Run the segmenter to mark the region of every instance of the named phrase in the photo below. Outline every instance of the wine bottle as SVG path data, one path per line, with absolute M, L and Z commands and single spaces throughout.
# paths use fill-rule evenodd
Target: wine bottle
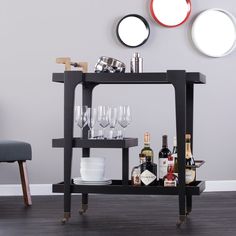
M 149 156 L 147 157 L 151 157 L 151 162 L 153 162 L 154 155 L 153 151 L 150 146 L 150 134 L 147 132 L 145 132 L 144 137 L 144 146 L 142 150 L 141 151 L 141 155 L 142 153 L 145 157 Z
M 195 165 L 195 162 L 192 154 L 191 147 L 191 136 L 190 134 L 186 134 L 186 165 Z M 185 181 L 187 185 L 188 184 L 189 184 L 195 181 L 196 177 L 196 170 L 197 169 L 193 168 L 186 167 L 185 173 L 186 179 Z
M 178 175 L 178 161 L 177 146 L 177 140 L 175 136 L 174 138 L 173 145 L 173 149 L 172 154 L 174 162 L 174 173 L 177 177 Z
M 165 175 L 163 179 L 164 181 L 164 187 L 176 187 L 178 183 L 178 178 L 174 173 L 174 159 L 172 155 L 169 155 L 168 158 L 168 171 L 167 175 Z
M 162 138 L 162 148 L 159 153 L 159 182 L 162 186 L 164 184 L 163 179 L 166 174 L 167 174 L 168 162 L 168 157 L 171 153 L 171 152 L 168 148 L 168 137 L 167 135 L 163 135 Z
M 140 174 L 141 183 L 142 185 L 147 186 L 152 186 L 157 185 L 157 165 L 151 161 L 151 156 L 146 156 L 146 163 L 145 161 L 142 165 L 141 163 L 140 169 L 141 175 Z

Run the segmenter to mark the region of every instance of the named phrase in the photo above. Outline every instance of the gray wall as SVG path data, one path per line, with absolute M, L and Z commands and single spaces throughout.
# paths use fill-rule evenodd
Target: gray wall
M 193 20 L 200 11 L 210 8 L 217 7 L 228 10 L 236 15 L 236 2 L 232 0 L 224 1 L 218 0 L 192 1 L 193 9 L 191 16 L 188 22 L 180 27 L 171 29 L 160 27 L 151 19 L 148 8 L 148 1 L 138 0 L 121 0 L 117 1 L 105 0 L 94 1 L 90 0 L 83 1 L 79 0 L 63 1 L 56 0 L 42 1 L 21 0 L 21 1 L 6 0 L 1 2 L 0 13 L 0 82 L 0 139 L 9 139 L 24 140 L 32 143 L 33 153 L 33 161 L 28 163 L 29 174 L 31 183 L 52 183 L 62 179 L 63 167 L 63 149 L 51 149 L 51 138 L 56 137 L 61 137 L 63 133 L 63 85 L 50 82 L 52 72 L 62 72 L 63 66 L 55 65 L 55 58 L 61 56 L 69 56 L 75 59 L 89 62 L 89 70 L 92 71 L 98 57 L 102 55 L 107 55 L 118 58 L 128 64 L 131 56 L 136 50 L 140 52 L 144 59 L 144 68 L 145 72 L 158 71 L 165 71 L 169 69 L 184 69 L 188 71 L 199 71 L 207 75 L 207 85 L 197 85 L 195 95 L 195 117 L 194 128 L 195 132 L 194 147 L 194 154 L 196 159 L 205 159 L 207 164 L 199 172 L 199 178 L 210 180 L 236 179 L 235 169 L 236 163 L 235 153 L 236 115 L 234 102 L 236 97 L 235 92 L 236 83 L 235 74 L 235 63 L 236 51 L 223 58 L 213 59 L 200 54 L 192 45 L 189 34 Z M 97 87 L 94 94 L 95 105 L 102 104 L 112 105 L 129 104 L 133 110 L 133 122 L 127 130 L 128 136 L 140 137 L 140 147 L 132 149 L 130 165 L 138 164 L 138 154 L 142 144 L 142 136 L 145 131 L 151 131 L 152 144 L 156 157 L 161 144 L 161 135 L 166 132 L 171 138 L 175 135 L 174 96 L 173 88 L 169 86 L 130 85 L 124 86 L 120 85 L 114 86 L 108 85 Z M 135 50 L 123 47 L 117 40 L 115 36 L 115 27 L 119 18 L 130 13 L 142 14 L 150 22 L 151 34 L 147 43 L 141 47 Z M 107 156 L 107 177 L 117 178 L 121 176 L 120 169 L 121 165 L 120 150 L 94 150 L 91 155 Z M 19 183 L 19 178 L 16 164 L 0 164 L 0 184 Z M 74 150 L 73 176 L 78 176 L 80 151 Z M 81 101 L 78 93 L 77 104 Z M 77 134 L 79 129 L 74 129 Z

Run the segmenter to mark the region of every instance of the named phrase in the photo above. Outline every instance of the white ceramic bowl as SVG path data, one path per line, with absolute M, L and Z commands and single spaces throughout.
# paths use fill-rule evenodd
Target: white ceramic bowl
M 82 180 L 87 181 L 102 181 L 104 179 L 104 175 L 105 171 L 104 168 L 102 169 L 80 169 L 81 176 Z
M 90 169 L 91 168 L 104 168 L 105 166 L 105 164 L 91 163 L 81 163 L 80 166 L 82 168 Z
M 81 158 L 81 165 L 91 165 L 95 164 L 100 165 L 105 165 L 105 158 L 101 157 L 90 157 L 88 158 Z

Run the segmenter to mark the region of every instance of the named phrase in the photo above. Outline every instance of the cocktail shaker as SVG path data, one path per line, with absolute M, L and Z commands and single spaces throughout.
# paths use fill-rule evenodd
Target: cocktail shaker
M 135 52 L 131 60 L 131 64 L 130 66 L 131 70 L 130 68 L 131 73 L 142 73 L 143 71 L 143 58 L 140 57 L 139 53 Z

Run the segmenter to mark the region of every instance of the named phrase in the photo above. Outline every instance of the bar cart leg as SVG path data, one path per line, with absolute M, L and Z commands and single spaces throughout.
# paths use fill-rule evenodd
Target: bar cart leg
M 193 104 L 194 94 L 194 84 L 187 84 L 186 87 L 186 97 L 187 95 L 186 104 L 186 132 L 189 134 L 191 134 L 191 148 L 193 152 L 193 114 L 194 108 Z
M 191 213 L 192 209 L 192 195 L 187 194 L 186 197 L 187 212 L 185 213 L 188 215 Z
M 74 74 L 73 78 L 68 78 L 70 72 L 65 71 L 64 74 L 64 216 L 62 220 L 62 223 L 66 223 L 69 219 L 71 215 L 71 176 L 72 154 L 72 147 L 73 137 L 74 105 L 74 99 L 75 89 L 78 83 L 82 82 L 82 72 L 80 77 L 78 77 L 78 74 Z
M 193 104 L 194 96 L 194 84 L 187 84 L 186 87 L 186 97 L 187 95 L 186 104 L 186 132 L 189 134 L 191 134 L 191 146 L 193 152 L 193 115 L 194 108 Z M 188 215 L 191 213 L 192 209 L 192 195 L 187 194 L 186 197 L 186 204 L 187 210 L 186 214 Z
M 82 215 L 87 211 L 88 207 L 88 194 L 87 193 L 83 193 L 82 196 L 82 200 L 81 209 L 79 210 L 79 214 Z
M 179 174 L 178 172 L 179 182 L 178 188 L 179 194 L 179 218 L 177 222 L 177 227 L 180 227 L 183 222 L 184 222 L 186 218 L 186 214 L 185 183 L 185 145 L 186 123 L 186 75 L 185 71 L 167 71 L 167 75 L 169 80 L 171 81 L 174 86 L 175 90 L 175 96 L 176 118 L 176 131 L 177 135 L 178 153 L 178 168 Z
M 93 89 L 96 85 L 95 84 L 89 85 L 83 84 L 82 89 L 82 102 L 83 106 L 93 107 L 92 106 L 92 95 Z M 79 210 L 79 214 L 82 215 L 87 211 L 88 207 L 88 193 L 82 193 L 82 198 L 81 209 Z M 82 151 L 82 157 L 85 158 L 89 158 L 90 156 L 90 148 L 83 148 Z M 83 130 L 83 138 L 88 138 L 88 127 L 85 127 Z
M 71 217 L 70 212 L 64 212 L 64 216 L 61 221 L 62 224 L 65 224 L 69 219 Z
M 128 185 L 129 177 L 129 149 L 127 148 L 123 148 L 122 151 L 122 184 L 124 185 Z
M 88 193 L 82 193 L 82 196 L 81 209 L 79 210 L 79 214 L 82 215 L 87 211 L 88 207 Z M 82 154 L 83 158 L 89 158 L 90 154 L 90 149 L 88 148 L 83 148 L 82 150 Z

